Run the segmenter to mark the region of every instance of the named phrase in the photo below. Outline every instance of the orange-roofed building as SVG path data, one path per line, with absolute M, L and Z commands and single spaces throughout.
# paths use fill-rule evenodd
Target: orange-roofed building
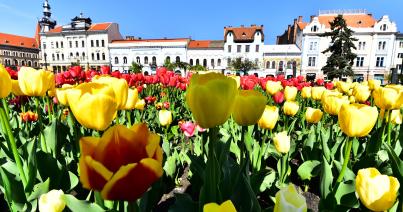
M 4 33 L 0 33 L 0 63 L 6 66 L 26 66 L 38 68 L 39 64 L 39 50 L 37 40 L 33 37 L 28 37 L 10 34 Z
M 251 61 L 254 61 L 259 68 L 263 68 L 263 60 L 262 62 L 263 54 L 262 50 L 264 45 L 264 25 L 253 25 L 247 26 L 242 25 L 239 27 L 231 27 L 233 26 L 224 27 L 224 50 L 225 66 L 229 66 L 232 60 L 238 58 L 247 59 Z
M 353 36 L 358 40 L 354 42 L 356 49 L 352 49 L 357 56 L 353 65 L 353 69 L 355 76 L 351 78 L 356 81 L 371 79 L 378 79 L 384 82 L 392 67 L 392 60 L 393 56 L 397 30 L 396 24 L 388 16 L 384 16 L 377 18 L 365 10 L 329 10 L 325 11 L 319 11 L 318 15 L 310 17 L 309 21 L 304 21 L 301 16 L 297 19 L 295 19 L 293 24 L 289 25 L 285 33 L 277 37 L 277 44 L 296 44 L 302 51 L 301 74 L 307 76 L 319 78 L 326 77 L 321 70 L 326 64 L 329 53 L 321 53 L 331 45 L 330 37 L 319 37 L 322 33 L 331 31 L 330 24 L 340 13 L 346 21 L 347 26 L 354 31 Z
M 189 42 L 187 54 L 188 56 L 189 65 L 193 66 L 200 65 L 210 70 L 222 71 L 226 68 L 224 58 L 224 40 L 193 40 Z

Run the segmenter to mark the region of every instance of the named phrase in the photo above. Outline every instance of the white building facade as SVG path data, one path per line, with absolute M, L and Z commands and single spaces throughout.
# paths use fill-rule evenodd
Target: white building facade
M 264 67 L 262 73 L 258 76 L 270 76 L 283 75 L 289 78 L 293 76 L 301 75 L 301 68 L 300 70 L 301 62 L 301 51 L 296 44 L 289 44 L 287 45 L 265 45 L 263 49 L 263 61 Z
M 219 71 L 223 71 L 227 68 L 226 63 L 224 60 L 224 41 L 218 40 L 207 40 L 199 41 L 195 40 L 189 42 L 187 50 L 188 63 L 190 66 L 194 66 L 199 65 L 204 67 L 209 70 Z
M 403 74 L 403 67 L 402 69 L 403 61 L 403 34 L 400 33 L 396 35 L 396 40 L 394 46 L 394 53 L 392 65 L 392 68 L 396 68 L 397 72 L 397 74 Z
M 330 53 L 321 53 L 331 45 L 331 41 L 330 37 L 320 37 L 319 35 L 325 32 L 330 32 L 330 27 L 329 22 L 333 21 L 338 14 L 342 14 L 348 25 L 354 32 L 353 37 L 359 40 L 354 42 L 357 49 L 353 51 L 357 56 L 353 66 L 354 78 L 364 80 L 375 78 L 385 82 L 392 66 L 392 61 L 397 30 L 396 24 L 390 20 L 388 16 L 383 16 L 380 20 L 376 20 L 373 16 L 365 11 L 323 11 L 317 16 L 312 16 L 310 23 L 302 23 L 303 28 L 297 34 L 297 42 L 302 50 L 302 63 L 301 65 L 302 75 L 314 75 L 320 78 L 325 77 L 321 69 L 325 65 Z

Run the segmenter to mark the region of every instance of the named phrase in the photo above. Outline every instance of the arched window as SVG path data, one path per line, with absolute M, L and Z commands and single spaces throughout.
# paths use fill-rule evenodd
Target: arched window
M 56 55 L 52 54 L 52 60 L 55 61 L 55 56 Z
M 95 60 L 95 57 L 93 52 L 91 55 L 92 60 Z
M 77 49 L 79 46 L 79 42 L 77 41 L 75 41 L 75 45 Z
M 281 72 L 283 70 L 284 62 L 282 61 L 279 62 L 279 67 L 278 67 Z
M 85 46 L 85 41 L 83 39 L 82 44 L 83 49 Z
M 99 40 L 96 40 L 96 47 L 99 47 Z
M 176 63 L 179 63 L 180 61 L 180 57 L 178 55 L 175 60 Z
M 94 42 L 95 41 L 91 40 L 91 47 L 94 47 Z
M 82 52 L 82 56 L 84 60 L 85 58 L 85 52 Z
M 221 66 L 221 59 L 218 59 L 217 64 L 217 66 Z
M 114 59 L 116 65 L 117 63 L 118 65 L 119 61 L 118 57 L 115 57 Z
M 155 65 L 157 64 L 157 61 L 155 56 L 153 56 L 152 59 L 152 64 Z
M 214 67 L 215 67 L 215 63 L 214 59 L 211 59 L 211 66 Z
M 199 65 L 200 64 L 199 59 L 196 59 L 196 65 Z
M 190 59 L 189 63 L 192 67 L 193 65 L 193 59 Z
M 18 66 L 19 65 L 18 60 L 15 59 L 14 61 L 14 65 Z
M 144 64 L 148 64 L 148 57 L 146 55 L 144 58 Z
M 127 64 L 127 57 L 125 57 L 127 56 L 123 57 L 123 63 L 126 64 Z
M 136 58 L 136 63 L 140 64 L 141 63 L 140 58 L 138 55 Z M 127 62 L 126 61 L 126 63 L 127 63 Z
M 63 41 L 61 41 L 60 44 L 61 48 L 64 48 L 63 43 Z
M 64 54 L 62 52 L 61 57 L 63 61 L 64 59 Z
M 266 69 L 269 69 L 270 67 L 270 61 L 267 61 L 266 64 Z
M 203 66 L 206 67 L 207 67 L 207 59 L 203 59 Z
M 106 59 L 105 53 L 102 53 L 102 60 L 105 61 Z
M 56 48 L 59 48 L 58 42 L 56 42 Z
M 385 24 L 383 24 L 380 28 L 381 31 L 386 31 L 387 29 L 387 25 Z
M 30 62 L 29 60 L 27 65 L 28 65 L 30 68 L 32 64 L 31 61 Z
M 313 32 L 317 32 L 318 31 L 318 27 L 316 25 L 312 27 L 311 28 L 312 33 Z
M 37 67 L 38 66 L 37 62 L 34 62 L 34 67 Z
M 170 63 L 170 57 L 168 55 L 165 60 L 166 63 Z
M 272 61 L 271 66 L 272 69 L 275 69 L 276 68 L 276 64 L 275 61 Z
M 100 60 L 100 55 L 101 54 L 97 53 L 97 60 Z
M 287 69 L 291 69 L 292 67 L 291 66 L 292 62 L 290 61 L 288 61 L 287 64 Z
M 105 41 L 103 40 L 101 40 L 101 46 L 104 47 L 105 47 Z
M 79 57 L 79 53 L 77 51 L 76 53 L 76 57 L 78 58 Z
M 382 44 L 382 50 L 385 50 L 386 46 L 386 42 L 385 40 Z
M 56 56 L 57 60 L 60 60 L 60 57 L 58 53 Z
M 22 61 L 21 64 L 23 66 L 25 66 L 25 61 Z
M 73 53 L 71 51 L 70 56 L 71 59 L 73 57 Z

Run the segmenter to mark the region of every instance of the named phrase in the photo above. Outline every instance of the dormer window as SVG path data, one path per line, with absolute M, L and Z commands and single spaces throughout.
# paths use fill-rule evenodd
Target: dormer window
M 312 27 L 311 28 L 311 32 L 317 32 L 318 31 L 318 27 L 316 25 Z
M 22 43 L 21 41 L 21 45 L 24 45 L 23 41 Z
M 9 41 L 7 40 L 5 40 L 5 43 L 9 43 Z
M 232 33 L 228 33 L 228 36 L 231 37 L 232 35 Z
M 381 31 L 386 31 L 387 29 L 387 25 L 385 24 L 383 24 L 380 28 Z
M 242 37 L 245 37 L 246 35 L 244 31 L 242 34 Z
M 260 32 L 257 32 L 257 36 L 260 36 Z

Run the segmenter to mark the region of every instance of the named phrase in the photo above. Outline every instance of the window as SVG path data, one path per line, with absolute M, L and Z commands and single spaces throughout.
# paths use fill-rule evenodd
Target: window
M 153 56 L 152 59 L 152 64 L 155 65 L 157 64 L 157 61 L 155 56 Z
M 80 53 L 76 52 L 76 57 L 79 58 L 79 54 Z
M 199 59 L 196 59 L 196 66 L 200 64 Z
M 241 45 L 237 45 L 237 51 L 238 53 L 241 52 Z
M 193 59 L 190 59 L 189 63 L 192 67 L 193 65 Z
M 385 24 L 383 24 L 380 28 L 381 31 L 386 31 L 387 29 L 387 25 Z
M 232 47 L 231 45 L 228 45 L 228 52 L 231 53 Z
M 103 40 L 101 40 L 101 46 L 104 47 L 105 47 L 105 41 Z
M 56 55 L 52 54 L 52 60 L 55 61 L 55 56 Z
M 69 41 L 69 47 L 72 48 L 73 47 L 72 42 L 73 41 Z
M 168 55 L 165 60 L 166 63 L 170 63 L 170 57 Z
M 94 47 L 94 42 L 95 41 L 91 40 L 91 47 Z
M 123 64 L 127 64 L 127 57 L 125 57 L 127 56 L 123 57 Z
M 356 67 L 363 67 L 364 57 L 357 57 L 356 62 Z
M 46 43 L 43 43 L 43 49 L 46 49 Z
M 57 60 L 60 60 L 60 57 L 58 53 L 56 56 Z
M 64 48 L 63 41 L 61 41 L 60 44 L 61 48 Z
M 256 44 L 255 51 L 255 52 L 259 52 L 259 47 L 261 46 L 257 45 Z
M 102 60 L 105 61 L 106 60 L 105 53 L 102 53 Z
M 398 58 L 403 58 L 403 53 L 398 53 L 398 57 L 397 55 Z
M 376 67 L 384 67 L 384 57 L 377 57 L 376 60 Z
M 221 66 L 221 59 L 218 59 L 217 64 L 217 66 Z
M 250 45 L 246 45 L 245 48 L 245 52 L 249 52 L 250 50 Z
M 383 41 L 379 41 L 378 44 L 378 50 L 385 50 L 386 46 L 386 41 L 381 42 Z
M 56 42 L 56 48 L 59 48 L 58 42 Z
M 96 47 L 99 47 L 99 40 L 96 40 Z
M 279 62 L 279 67 L 278 67 L 281 72 L 283 70 L 284 62 L 282 61 Z
M 386 42 L 385 40 L 382 44 L 382 50 L 385 50 L 386 46 Z
M 215 67 L 215 63 L 214 59 L 211 59 L 211 66 L 214 67 Z
M 403 41 L 400 41 L 399 44 L 399 48 L 403 48 Z
M 312 27 L 311 28 L 311 32 L 317 32 L 318 31 L 318 27 L 316 25 Z
M 101 54 L 97 53 L 97 60 L 100 60 L 100 55 Z
M 91 55 L 92 60 L 95 60 L 95 57 L 93 52 Z
M 180 57 L 178 55 L 175 60 L 176 63 L 179 63 L 180 61 Z
M 227 65 L 230 66 L 231 64 L 231 58 L 228 58 L 227 61 Z
M 64 54 L 61 54 L 61 57 L 63 61 L 64 59 Z
M 148 56 L 144 57 L 144 64 L 148 64 L 148 57 L 146 57 Z
M 140 58 L 138 55 L 136 58 L 136 63 L 140 64 L 141 63 Z M 125 65 L 127 63 L 127 59 L 126 61 Z
M 70 58 L 73 58 L 73 53 L 71 51 L 70 56 Z
M 313 51 L 311 50 L 317 50 L 317 42 L 310 42 L 310 45 L 309 50 Z
M 85 46 L 85 41 L 83 39 L 82 44 L 82 48 L 86 47 Z
M 316 57 L 309 57 L 308 60 L 308 66 L 311 67 L 315 67 L 316 65 Z
M 287 69 L 291 69 L 292 65 L 292 63 L 293 62 L 289 61 L 287 63 Z
M 203 59 L 203 66 L 206 67 L 207 67 L 207 59 Z
M 365 50 L 366 42 L 359 42 L 358 49 L 359 50 Z
M 119 62 L 119 61 L 118 57 L 115 57 L 114 60 L 115 64 L 118 64 Z
M 266 69 L 268 69 L 270 68 L 270 61 L 267 61 L 266 64 L 265 68 L 266 66 Z
M 79 46 L 79 45 L 78 41 L 75 41 L 75 45 L 77 49 Z
M 272 63 L 271 68 L 274 69 L 275 69 L 276 65 L 275 61 L 272 61 Z
M 85 59 L 85 54 L 86 53 L 82 52 L 82 58 Z

